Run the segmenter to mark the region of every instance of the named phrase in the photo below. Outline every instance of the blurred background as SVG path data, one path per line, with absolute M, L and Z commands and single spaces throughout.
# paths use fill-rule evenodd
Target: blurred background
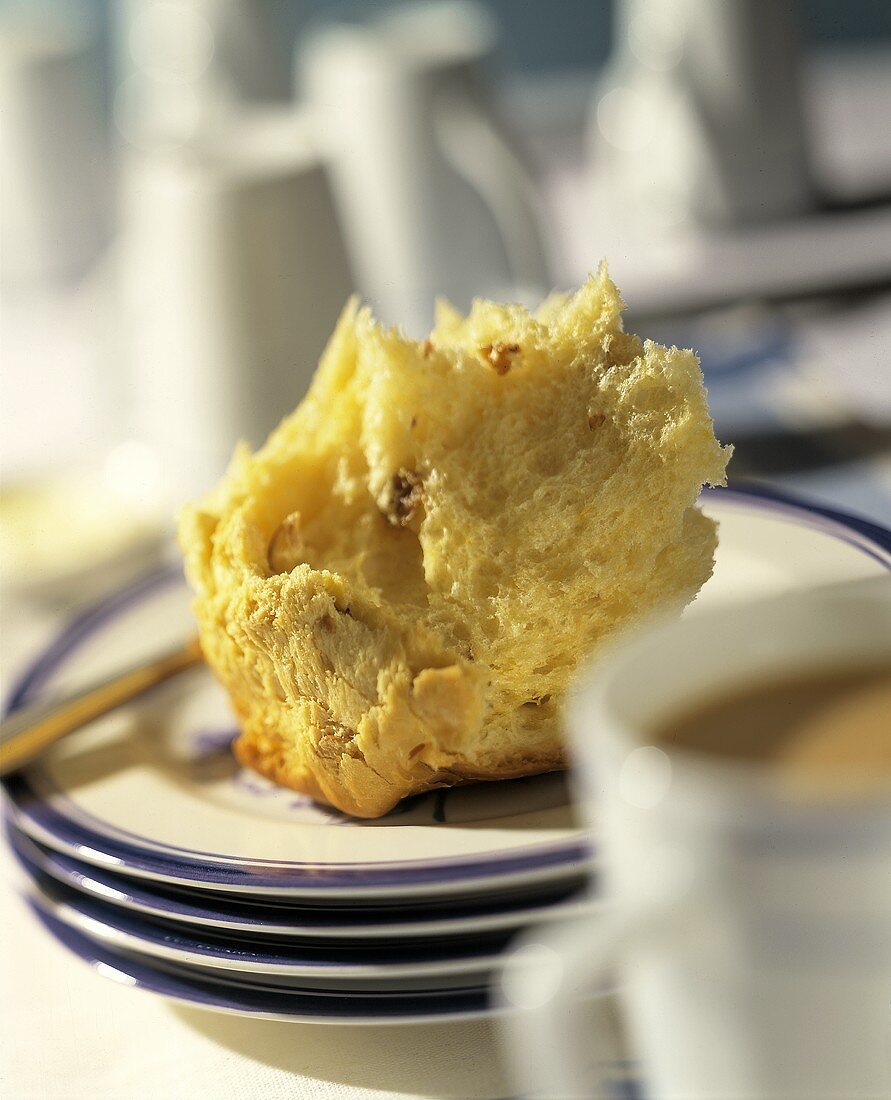
M 605 256 L 629 306 L 628 326 L 649 337 L 698 349 L 720 438 L 736 445 L 733 476 L 759 479 L 883 523 L 891 517 L 891 5 L 867 0 L 453 0 L 351 3 L 307 0 L 0 0 L 0 290 L 2 294 L 0 558 L 3 595 L 76 602 L 164 554 L 177 506 L 214 483 L 239 437 L 256 445 L 302 395 L 343 302 L 357 291 L 387 320 L 422 335 L 439 293 L 465 308 L 478 293 L 534 303 L 551 288 L 574 288 Z

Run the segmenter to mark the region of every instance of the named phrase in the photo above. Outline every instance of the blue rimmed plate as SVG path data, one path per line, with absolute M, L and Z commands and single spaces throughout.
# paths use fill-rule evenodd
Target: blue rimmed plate
M 574 822 L 563 778 L 552 776 L 458 788 L 412 799 L 378 822 L 355 822 L 237 768 L 229 751 L 233 722 L 226 699 L 203 668 L 169 683 L 141 703 L 110 716 L 55 747 L 41 763 L 6 783 L 16 826 L 48 846 L 117 873 L 188 888 L 337 903 L 374 900 L 494 896 L 508 889 L 548 887 L 578 876 L 591 866 L 592 852 Z M 717 489 L 703 494 L 703 508 L 722 523 L 715 573 L 687 614 L 712 605 L 811 585 L 872 576 L 891 568 L 891 541 L 888 532 L 865 522 L 762 492 Z M 13 706 L 68 688 L 182 638 L 191 625 L 186 590 L 177 576 L 156 573 L 99 605 L 71 625 L 30 668 L 13 696 Z
M 136 956 L 97 943 L 55 917 L 33 906 L 35 914 L 49 933 L 61 944 L 91 966 L 99 974 L 118 983 L 148 991 L 180 1003 L 233 1015 L 321 1024 L 371 1025 L 429 1023 L 477 1019 L 502 1013 L 490 1005 L 488 993 L 484 989 L 437 990 L 429 993 L 413 992 L 376 993 L 353 990 L 346 992 L 276 989 L 259 984 L 237 983 L 198 975 L 187 968 L 159 960 L 146 961 Z
M 204 977 L 280 984 L 288 987 L 385 991 L 412 988 L 427 991 L 448 987 L 482 987 L 499 964 L 508 936 L 503 935 L 495 942 L 475 943 L 458 949 L 449 945 L 415 947 L 392 942 L 368 952 L 346 947 L 320 949 L 256 942 L 245 938 L 210 936 L 140 918 L 87 898 L 40 875 L 36 869 L 24 863 L 25 892 L 33 906 L 96 943 L 149 960 L 176 964 Z
M 425 906 L 339 906 L 334 908 L 299 906 L 289 899 L 267 905 L 211 893 L 175 890 L 112 873 L 41 846 L 23 834 L 9 827 L 6 834 L 17 855 L 23 856 L 35 870 L 91 898 L 156 920 L 173 921 L 211 933 L 294 940 L 309 943 L 369 943 L 384 941 L 458 941 L 518 930 L 541 922 L 574 918 L 591 909 L 591 900 L 571 900 L 563 889 L 553 895 L 535 896 L 534 904 L 525 898 L 501 899 L 484 905 L 429 908 Z

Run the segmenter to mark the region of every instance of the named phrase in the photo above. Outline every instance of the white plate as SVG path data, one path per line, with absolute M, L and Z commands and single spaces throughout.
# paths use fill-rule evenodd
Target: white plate
M 151 960 L 164 960 L 201 972 L 212 971 L 220 977 L 251 979 L 261 982 L 280 979 L 301 987 L 366 989 L 411 988 L 428 991 L 446 986 L 481 987 L 498 966 L 507 936 L 495 943 L 470 944 L 459 947 L 428 945 L 417 947 L 393 942 L 370 951 L 344 947 L 310 948 L 288 944 L 258 943 L 243 938 L 206 936 L 202 933 L 155 923 L 87 898 L 44 878 L 25 865 L 26 893 L 36 907 L 97 943 Z
M 522 897 L 502 898 L 447 908 L 442 902 L 401 905 L 300 906 L 290 899 L 262 903 L 200 891 L 184 891 L 121 876 L 35 844 L 29 837 L 10 829 L 7 835 L 17 856 L 24 857 L 35 870 L 81 893 L 112 906 L 160 920 L 203 929 L 206 933 L 257 938 L 272 937 L 312 944 L 365 944 L 384 941 L 403 942 L 476 940 L 549 921 L 573 919 L 590 909 L 590 902 L 569 897 L 564 888 L 553 896 L 539 895 L 532 902 Z
M 481 989 L 385 993 L 282 990 L 200 976 L 188 968 L 161 960 L 146 960 L 95 942 L 51 915 L 35 907 L 35 914 L 50 934 L 104 977 L 121 984 L 155 993 L 173 1001 L 232 1015 L 307 1023 L 379 1026 L 389 1024 L 431 1023 L 475 1019 L 506 1014 L 506 1010 L 492 1007 L 487 993 Z
M 55 748 L 41 764 L 7 782 L 17 826 L 47 845 L 116 872 L 187 887 L 316 900 L 410 898 L 480 895 L 578 876 L 593 856 L 574 820 L 561 775 L 452 789 L 409 800 L 381 821 L 354 821 L 237 768 L 227 748 L 234 725 L 227 701 L 206 670 L 196 670 L 159 689 L 150 699 L 105 718 Z M 810 585 L 873 576 L 891 568 L 891 536 L 876 526 L 760 491 L 715 490 L 703 494 L 703 508 L 722 522 L 715 573 L 688 614 L 713 605 Z M 191 626 L 185 589 L 177 579 L 154 576 L 106 601 L 66 630 L 28 672 L 12 697 L 15 706 L 76 684 L 180 639 Z

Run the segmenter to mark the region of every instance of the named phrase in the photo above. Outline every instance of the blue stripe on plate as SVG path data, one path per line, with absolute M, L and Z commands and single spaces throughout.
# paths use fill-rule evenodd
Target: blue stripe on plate
M 187 892 L 159 885 L 148 887 L 138 879 L 130 879 L 78 861 L 55 851 L 41 846 L 6 821 L 5 834 L 13 850 L 46 875 L 84 895 L 157 918 L 216 928 L 220 934 L 229 930 L 254 935 L 280 935 L 317 942 L 342 942 L 345 936 L 359 934 L 368 940 L 385 935 L 406 937 L 405 927 L 410 925 L 412 941 L 431 937 L 424 924 L 439 928 L 444 921 L 453 926 L 446 935 L 451 941 L 470 936 L 479 938 L 478 920 L 526 910 L 530 920 L 576 894 L 576 889 L 563 887 L 549 892 L 536 889 L 531 896 L 521 893 L 473 905 L 451 904 L 447 899 L 425 902 L 338 906 L 302 905 L 291 900 L 261 903 L 210 892 Z M 444 933 L 435 931 L 436 942 L 442 942 Z M 502 931 L 496 927 L 487 930 L 487 934 Z
M 476 1018 L 494 1013 L 486 993 L 479 991 L 443 991 L 389 995 L 357 993 L 338 994 L 313 991 L 287 992 L 196 977 L 185 968 L 172 964 L 154 965 L 95 943 L 29 902 L 36 917 L 53 937 L 103 976 L 124 984 L 196 1006 L 246 1016 L 274 1017 L 323 1023 L 361 1023 L 365 1024 L 402 1023 L 418 1020 Z
M 414 964 L 421 966 L 467 962 L 467 969 L 479 970 L 497 955 L 511 936 L 509 932 L 491 938 L 483 937 L 469 944 L 456 946 L 445 943 L 430 945 L 368 941 L 363 945 L 327 945 L 315 947 L 278 941 L 271 943 L 202 928 L 197 935 L 182 925 L 149 919 L 91 898 L 59 883 L 43 873 L 20 853 L 15 853 L 19 865 L 49 903 L 64 905 L 98 926 L 121 932 L 141 944 L 133 950 L 158 948 L 167 951 L 194 955 L 207 965 L 218 963 L 237 969 L 257 972 L 258 968 L 291 967 L 299 971 L 374 968 L 382 966 L 405 967 Z

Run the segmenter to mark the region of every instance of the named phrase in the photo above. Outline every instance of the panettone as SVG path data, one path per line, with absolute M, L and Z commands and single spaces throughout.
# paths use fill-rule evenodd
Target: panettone
M 659 607 L 682 609 L 712 572 L 717 529 L 694 505 L 702 483 L 721 483 L 729 452 L 716 442 L 696 356 L 623 333 L 618 291 L 604 269 L 572 296 L 552 296 L 534 314 L 519 306 L 477 301 L 466 319 L 442 304 L 434 331 L 420 344 L 380 325 L 353 301 L 344 310 L 306 398 L 256 454 L 240 447 L 218 489 L 183 515 L 180 532 L 205 657 L 230 693 L 242 724 L 237 757 L 269 778 L 362 818 L 382 815 L 408 794 L 467 781 L 528 775 L 565 766 L 559 714 L 564 691 L 577 665 L 614 634 Z

